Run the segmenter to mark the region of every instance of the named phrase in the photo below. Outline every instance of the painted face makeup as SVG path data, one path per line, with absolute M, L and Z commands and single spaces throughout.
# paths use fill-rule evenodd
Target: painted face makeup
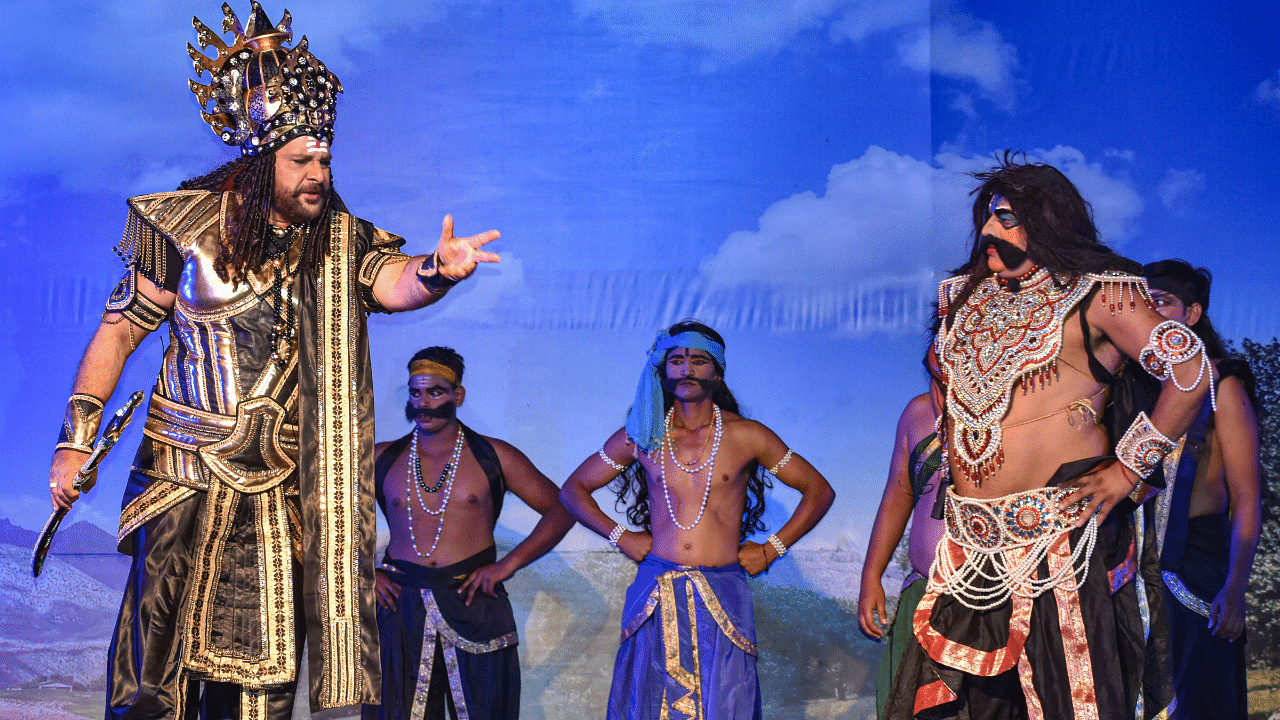
M 307 137 L 306 150 L 309 153 L 330 153 L 330 148 L 328 142 L 314 138 Z
M 993 194 L 989 206 L 989 215 L 994 215 L 1001 226 L 1007 229 L 1013 229 L 1021 226 L 1021 222 L 1017 217 L 1011 207 L 1000 207 L 998 206 L 1008 204 L 1007 198 L 999 194 Z

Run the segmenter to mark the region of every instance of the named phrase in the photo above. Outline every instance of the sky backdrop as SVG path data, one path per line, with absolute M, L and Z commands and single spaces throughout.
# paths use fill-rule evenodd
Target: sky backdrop
M 1092 203 L 1104 240 L 1141 262 L 1180 256 L 1215 272 L 1212 317 L 1226 336 L 1267 339 L 1280 332 L 1280 311 L 1267 299 L 1280 275 L 1275 190 L 1280 184 L 1280 13 L 1273 4 L 1217 2 L 924 2 L 917 0 L 649 0 L 342 2 L 305 0 L 291 4 L 295 30 L 343 81 L 333 162 L 336 186 L 354 213 L 408 239 L 411 253 L 432 250 L 443 214 L 453 213 L 461 235 L 498 227 L 502 260 L 424 312 L 371 320 L 380 440 L 403 434 L 404 364 L 423 345 L 450 344 L 468 359 L 466 422 L 519 446 L 558 484 L 621 423 L 655 329 L 692 314 L 723 330 L 728 342 L 727 380 L 751 416 L 770 426 L 831 479 L 840 498 L 805 546 L 864 549 L 902 405 L 925 387 L 919 363 L 936 282 L 967 255 L 970 177 L 1008 147 L 1063 169 Z M 114 255 L 129 195 L 166 190 L 235 156 L 199 119 L 186 51 L 193 13 L 217 29 L 219 3 L 166 0 L 18 1 L 5 4 L 11 32 L 0 77 L 0 242 L 5 308 L 0 314 L 0 448 L 7 475 L 0 483 L 0 517 L 37 529 L 47 513 L 46 466 L 78 357 L 122 268 Z M 113 531 L 132 445 L 126 440 L 76 514 Z M 139 350 L 110 406 L 153 383 L 163 343 L 153 336 Z M 504 531 L 526 532 L 535 518 L 514 500 L 502 520 Z M 769 525 L 781 525 L 797 496 L 778 490 Z M 578 528 L 565 547 L 598 547 L 604 542 Z

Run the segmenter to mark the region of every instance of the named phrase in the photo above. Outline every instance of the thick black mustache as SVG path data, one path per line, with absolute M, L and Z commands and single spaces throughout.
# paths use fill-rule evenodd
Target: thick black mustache
M 662 385 L 664 392 L 673 393 L 678 385 L 684 381 L 690 381 L 695 382 L 701 386 L 704 392 L 711 394 L 719 385 L 721 381 L 715 378 L 709 379 L 705 379 L 690 377 L 683 377 L 674 379 L 667 378 L 662 380 Z
M 997 254 L 1006 268 L 1012 270 L 1022 265 L 1028 258 L 1028 252 L 1003 239 L 990 235 L 983 235 L 980 250 L 985 253 L 987 247 L 994 247 Z
M 411 402 L 407 402 L 405 408 L 405 415 L 407 420 L 411 421 L 415 421 L 423 419 L 453 419 L 456 415 L 456 404 L 451 401 L 434 408 L 426 407 L 415 408 Z

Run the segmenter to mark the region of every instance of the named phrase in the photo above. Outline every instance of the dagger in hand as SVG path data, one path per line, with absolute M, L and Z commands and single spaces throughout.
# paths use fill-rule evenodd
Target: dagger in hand
M 133 414 L 143 398 L 143 391 L 135 391 L 108 422 L 100 437 L 94 445 L 89 456 L 77 474 L 73 485 L 77 491 L 81 490 L 103 459 L 112 449 L 131 420 Z M 32 573 L 36 578 L 40 575 L 55 533 L 69 509 L 59 507 L 52 513 L 41 532 L 33 551 L 32 560 Z

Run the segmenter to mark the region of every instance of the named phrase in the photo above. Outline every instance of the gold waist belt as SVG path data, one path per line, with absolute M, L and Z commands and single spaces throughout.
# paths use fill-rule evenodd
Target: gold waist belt
M 287 412 L 279 403 L 268 397 L 256 397 L 240 402 L 235 416 L 210 412 L 178 403 L 153 392 L 144 431 L 145 435 L 166 444 L 197 454 L 211 473 L 241 492 L 256 493 L 270 489 L 284 481 L 295 468 L 298 451 L 298 426 L 283 422 Z

